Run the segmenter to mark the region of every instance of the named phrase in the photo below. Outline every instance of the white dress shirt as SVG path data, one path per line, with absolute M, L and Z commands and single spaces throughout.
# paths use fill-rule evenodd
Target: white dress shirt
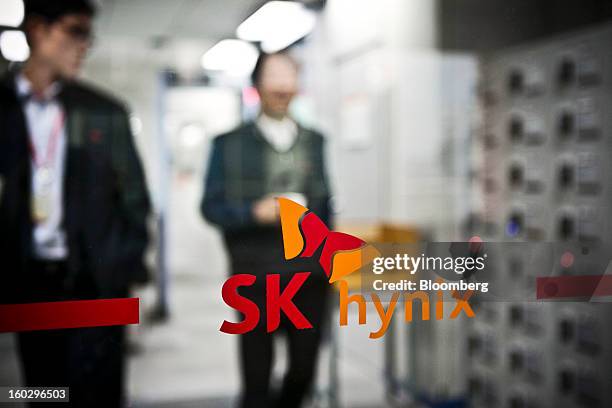
M 297 140 L 298 134 L 298 126 L 292 119 L 286 116 L 282 119 L 275 119 L 263 113 L 261 113 L 256 122 L 256 124 L 266 141 L 280 154 L 288 156 L 288 160 L 293 160 L 293 156 L 291 150 Z M 305 195 L 299 192 L 283 191 L 273 193 L 273 196 L 287 198 L 304 206 L 307 206 L 307 200 Z
M 280 152 L 287 152 L 292 148 L 297 138 L 298 132 L 297 124 L 293 120 L 286 116 L 282 119 L 279 120 L 262 113 L 258 118 L 256 123 L 263 136 L 272 146 L 276 150 Z
M 63 188 L 66 141 L 65 112 L 57 97 L 61 87 L 60 83 L 54 83 L 41 95 L 33 95 L 31 83 L 22 73 L 16 77 L 16 88 L 18 96 L 23 100 L 23 108 L 27 124 L 27 129 L 29 134 L 31 155 L 32 180 L 31 189 L 32 195 L 31 199 L 33 207 L 36 201 L 36 197 L 45 196 L 45 218 L 41 220 L 34 220 L 33 237 L 33 251 L 36 258 L 48 260 L 58 260 L 65 259 L 68 254 L 65 232 L 62 227 L 63 211 Z M 50 150 L 49 145 L 55 138 L 55 148 Z M 40 182 L 45 179 L 45 183 Z

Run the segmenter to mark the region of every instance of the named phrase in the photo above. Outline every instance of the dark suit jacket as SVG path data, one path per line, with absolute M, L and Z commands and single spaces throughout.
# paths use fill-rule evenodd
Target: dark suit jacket
M 234 273 L 254 273 L 262 269 L 272 272 L 284 260 L 281 227 L 260 226 L 254 221 L 251 211 L 254 202 L 266 195 L 264 154 L 267 143 L 254 123 L 249 123 L 214 139 L 205 184 L 205 192 L 201 204 L 202 215 L 210 222 L 218 226 L 223 232 Z M 298 137 L 303 138 L 307 144 L 308 153 L 304 169 L 308 174 L 305 194 L 308 201 L 308 207 L 330 227 L 331 220 L 329 206 L 330 194 L 324 166 L 323 137 L 316 132 L 300 127 Z
M 79 276 L 87 275 L 95 282 L 97 297 L 123 296 L 131 282 L 145 280 L 146 272 L 142 257 L 148 242 L 146 219 L 151 209 L 143 171 L 134 144 L 126 111 L 120 103 L 96 90 L 77 83 L 66 83 L 59 96 L 66 113 L 67 136 L 64 187 L 64 214 L 63 225 L 67 235 L 69 276 L 65 285 L 70 286 Z M 3 186 L 0 199 L 0 272 L 4 290 L 0 289 L 1 301 L 19 301 L 29 278 L 28 261 L 32 257 L 31 180 L 31 167 L 25 118 L 21 104 L 16 95 L 13 75 L 8 74 L 0 83 L 0 176 Z

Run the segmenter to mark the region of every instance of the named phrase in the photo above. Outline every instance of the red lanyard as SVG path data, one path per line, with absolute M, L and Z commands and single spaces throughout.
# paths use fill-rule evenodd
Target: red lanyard
M 56 148 L 65 120 L 65 116 L 64 112 L 60 108 L 60 111 L 56 118 L 53 129 L 51 131 L 50 137 L 47 146 L 47 150 L 43 161 L 40 161 L 37 152 L 36 152 L 31 134 L 29 140 L 29 148 L 33 163 L 34 163 L 35 167 L 42 167 L 46 165 L 50 165 L 54 158 L 56 152 Z

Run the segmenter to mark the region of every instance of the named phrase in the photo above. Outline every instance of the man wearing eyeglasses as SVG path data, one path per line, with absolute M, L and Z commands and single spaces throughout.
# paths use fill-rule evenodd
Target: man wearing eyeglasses
M 90 46 L 94 8 L 87 0 L 26 0 L 23 28 L 31 50 L 29 59 L 19 71 L 10 73 L 0 81 L 0 178 L 3 184 L 0 199 L 0 258 L 1 266 L 0 303 L 21 303 L 126 297 L 132 284 L 145 280 L 146 274 L 142 257 L 148 242 L 146 220 L 150 207 L 143 171 L 134 144 L 125 108 L 113 98 L 75 80 Z M 123 405 L 124 327 L 107 327 L 25 332 L 17 335 L 25 385 L 43 387 L 56 386 L 69 387 L 72 407 L 118 407 Z

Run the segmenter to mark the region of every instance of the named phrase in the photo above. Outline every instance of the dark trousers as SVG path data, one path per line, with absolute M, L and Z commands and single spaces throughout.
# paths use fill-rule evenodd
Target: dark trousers
M 125 330 L 122 325 L 112 327 L 102 327 L 24 332 L 17 335 L 18 344 L 25 385 L 43 387 L 51 386 L 60 387 L 69 387 L 70 403 L 33 403 L 32 407 L 123 407 L 123 394 Z M 93 285 L 83 277 L 73 289 L 68 290 L 65 285 L 66 269 L 64 263 L 32 262 L 28 287 L 28 299 L 32 301 L 55 301 L 90 298 L 96 297 Z
M 255 329 L 240 336 L 240 359 L 242 379 L 242 393 L 240 403 L 241 408 L 264 408 L 272 407 L 295 408 L 300 407 L 311 388 L 314 380 L 318 355 L 323 333 L 326 328 L 328 303 L 330 286 L 327 282 L 313 272 L 292 300 L 314 328 L 300 330 L 281 312 L 281 324 L 276 333 L 266 333 L 265 291 L 264 279 L 260 276 L 256 284 L 250 287 L 244 287 L 239 290 L 240 294 L 255 302 L 261 311 L 260 322 Z M 276 393 L 272 392 L 270 385 L 271 372 L 274 360 L 274 339 L 276 334 L 285 334 L 288 345 L 288 368 L 285 374 L 280 391 Z M 281 282 L 281 292 L 286 285 L 292 274 L 283 272 Z

